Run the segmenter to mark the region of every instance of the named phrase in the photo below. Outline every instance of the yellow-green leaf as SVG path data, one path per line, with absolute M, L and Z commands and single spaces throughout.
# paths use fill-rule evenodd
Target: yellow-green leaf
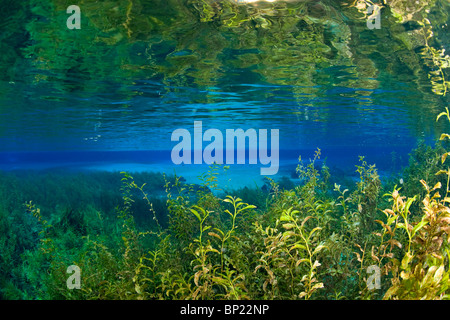
M 317 228 L 313 228 L 309 234 L 308 239 L 312 237 L 315 232 L 320 230 L 323 228 L 319 227 L 315 227 Z
M 314 255 L 318 253 L 323 249 L 327 247 L 324 245 L 320 245 L 318 246 L 314 249 L 313 254 Z
M 290 251 L 294 249 L 299 249 L 306 250 L 306 247 L 303 245 L 299 243 L 297 243 L 293 245 L 290 249 Z
M 196 216 L 199 221 L 201 221 L 201 219 L 200 215 L 196 210 L 192 209 L 189 210 Z
M 444 170 L 440 170 L 434 175 L 446 174 L 449 172 Z
M 447 116 L 449 119 L 449 112 L 448 108 L 446 108 L 446 112 L 441 112 L 437 117 L 436 121 L 438 121 L 441 116 Z
M 218 234 L 213 232 L 209 232 L 208 235 L 218 238 L 219 240 L 223 240 L 222 239 Z
M 308 262 L 309 260 L 305 258 L 303 259 L 301 259 L 296 262 L 296 267 L 302 263 L 304 262 Z
M 288 230 L 294 228 L 295 226 L 295 224 L 293 223 L 285 223 L 287 224 L 283 224 L 283 227 Z
M 433 279 L 435 283 L 439 283 L 441 280 L 445 270 L 444 267 L 444 265 L 441 265 L 436 271 L 434 275 Z
M 315 284 L 312 288 L 312 290 L 317 290 L 315 289 L 323 288 L 324 287 L 323 283 L 319 283 Z
M 432 191 L 437 190 L 435 189 L 441 188 L 442 185 L 441 182 L 440 182 L 436 183 L 437 184 L 433 187 Z
M 409 263 L 412 259 L 413 258 L 413 254 L 407 252 L 403 258 L 401 264 L 401 268 L 405 270 L 407 269 Z

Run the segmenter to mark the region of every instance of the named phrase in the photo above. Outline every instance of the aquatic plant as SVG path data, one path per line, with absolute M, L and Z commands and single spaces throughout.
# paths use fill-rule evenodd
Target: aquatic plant
M 331 186 L 329 182 L 333 172 L 318 164 L 320 149 L 309 162 L 300 162 L 298 168 L 299 179 L 293 188 L 283 188 L 270 178 L 264 190 L 246 191 L 249 198 L 263 204 L 256 206 L 235 194 L 227 194 L 217 187 L 219 167 L 213 167 L 201 177 L 201 185 L 186 184 L 181 177 L 123 174 L 93 175 L 95 189 L 104 190 L 103 185 L 114 186 L 115 191 L 108 190 L 107 199 L 120 199 L 112 212 L 110 203 L 99 207 L 98 195 L 87 196 L 76 188 L 78 181 L 81 189 L 89 184 L 89 177 L 52 176 L 56 181 L 40 180 L 43 188 L 59 183 L 61 191 L 71 187 L 85 203 L 79 206 L 57 205 L 58 201 L 66 202 L 65 194 L 55 189 L 54 198 L 36 196 L 43 205 L 27 202 L 25 206 L 15 207 L 14 202 L 40 192 L 28 188 L 25 176 L 3 175 L 0 193 L 5 195 L 0 203 L 0 225 L 1 267 L 6 275 L 0 278 L 2 298 L 15 299 L 345 299 L 448 299 L 448 244 L 450 228 L 448 152 L 444 148 L 449 135 L 443 134 L 441 147 L 433 149 L 420 146 L 411 156 L 411 161 L 403 176 L 403 184 L 386 187 L 380 179 L 376 168 L 361 157 L 355 167 L 358 179 L 351 184 Z M 82 287 L 78 291 L 66 288 L 67 268 L 75 264 L 82 269 Z M 376 267 L 380 269 L 381 283 L 378 289 L 368 288 L 368 269 Z M 152 204 L 165 188 L 165 208 L 157 212 Z M 162 211 L 167 213 L 166 224 L 161 223 Z M 438 117 L 450 118 L 448 110 Z M 85 193 L 96 192 L 86 186 Z M 414 187 L 418 178 L 421 189 Z M 138 225 L 136 218 L 146 222 Z M 23 193 L 17 192 L 24 183 Z M 146 185 L 144 179 L 154 181 Z M 18 236 L 4 236 L 16 232 Z
M 321 149 L 317 150 L 310 162 L 299 160 L 298 179 L 269 180 L 264 189 L 221 190 L 218 182 L 219 166 L 213 166 L 201 176 L 199 185 L 186 184 L 182 178 L 146 173 L 102 173 L 76 174 L 20 172 L 0 174 L 0 296 L 7 299 L 401 299 L 447 299 L 449 279 L 448 245 L 450 229 L 448 147 L 449 134 L 442 134 L 440 144 L 433 148 L 421 144 L 412 154 L 409 165 L 389 188 L 382 184 L 376 167 L 361 157 L 355 168 L 360 178 L 353 184 L 343 180 L 330 183 L 333 172 L 325 165 L 320 165 Z M 82 1 L 83 28 L 69 34 L 65 28 L 67 0 L 32 0 L 27 2 L 12 1 L 0 14 L 8 23 L 0 36 L 2 52 L 0 59 L 3 92 L 15 91 L 19 82 L 39 90 L 94 95 L 99 92 L 110 92 L 111 83 L 124 102 L 143 95 L 158 99 L 186 87 L 202 89 L 192 101 L 202 104 L 217 100 L 211 92 L 238 75 L 251 83 L 261 83 L 290 88 L 295 97 L 307 96 L 312 101 L 330 87 L 377 89 L 382 77 L 395 78 L 409 84 L 412 76 L 423 100 L 434 102 L 448 94 L 450 60 L 441 43 L 447 29 L 449 3 L 438 0 L 399 0 L 382 2 L 383 29 L 374 32 L 366 27 L 367 9 L 371 1 L 328 2 L 306 1 L 264 3 L 240 5 L 231 1 L 188 0 L 148 1 L 140 0 Z M 66 288 L 67 268 L 75 264 L 82 269 L 82 287 L 78 291 Z M 379 267 L 383 277 L 380 288 L 373 290 L 367 286 L 369 267 Z M 418 114 L 411 107 L 409 116 L 419 124 L 434 117 L 435 107 L 431 102 L 424 113 Z M 326 120 L 331 116 L 326 108 L 316 108 L 317 120 Z M 264 90 L 254 91 L 269 99 L 276 93 Z M 14 109 L 18 118 L 29 110 L 19 107 Z M 341 67 L 347 70 L 344 76 L 334 76 Z M 437 117 L 450 117 L 448 109 Z M 125 102 L 120 108 L 127 114 L 128 108 Z
M 256 226 L 258 231 L 261 232 L 264 238 L 265 250 L 261 252 L 259 260 L 260 264 L 255 268 L 255 272 L 262 267 L 267 272 L 268 276 L 263 285 L 263 290 L 268 292 L 266 298 L 277 299 L 290 297 L 291 298 L 297 297 L 307 299 L 311 298 L 315 291 L 323 287 L 323 283 L 318 282 L 315 269 L 321 265 L 315 256 L 326 247 L 322 244 L 313 244 L 317 241 L 314 237 L 314 234 L 322 229 L 320 227 L 316 227 L 311 230 L 305 231 L 305 222 L 314 217 L 308 216 L 300 222 L 297 216 L 299 212 L 289 208 L 283 212 L 279 219 L 281 226 L 286 231 L 282 232 L 278 232 L 278 223 L 275 228 L 267 227 L 264 230 L 258 223 Z M 286 292 L 280 291 L 280 285 L 286 286 L 289 290 Z M 270 285 L 270 290 L 266 287 Z
M 448 256 L 450 224 L 450 210 L 448 206 L 449 200 L 448 196 L 449 192 L 448 179 L 450 179 L 449 171 L 439 170 L 435 175 L 446 175 L 447 181 L 444 196 L 439 192 L 442 187 L 441 182 L 437 182 L 433 187 L 429 186 L 425 180 L 419 180 L 426 192 L 419 211 L 416 215 L 411 214 L 412 204 L 417 200 L 416 196 L 407 198 L 400 195 L 399 189 L 395 188 L 393 192 L 389 194 L 392 205 L 391 209 L 384 209 L 385 221 L 376 221 L 383 226 L 383 232 L 376 234 L 382 239 L 375 255 L 372 247 L 372 255 L 383 268 L 385 273 L 392 274 L 391 285 L 384 295 L 383 299 L 448 299 L 447 291 L 450 283 L 449 278 Z M 444 116 L 450 121 L 448 108 L 446 112 L 442 112 L 437 118 Z M 441 160 L 442 164 L 446 161 L 447 152 L 442 154 Z M 449 135 L 443 134 L 440 139 L 446 139 Z M 384 258 L 388 259 L 388 263 L 382 264 Z M 394 252 L 393 247 L 399 248 Z

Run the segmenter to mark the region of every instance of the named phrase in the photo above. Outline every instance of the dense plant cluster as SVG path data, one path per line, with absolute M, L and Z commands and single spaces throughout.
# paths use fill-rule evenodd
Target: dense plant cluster
M 409 167 L 391 181 L 382 181 L 376 168 L 361 157 L 356 167 L 357 181 L 337 181 L 327 166 L 319 166 L 320 149 L 309 162 L 300 159 L 295 180 L 269 181 L 263 189 L 222 192 L 217 182 L 219 167 L 215 166 L 202 176 L 200 185 L 187 185 L 182 178 L 154 174 L 106 173 L 67 175 L 24 173 L 0 175 L 0 299 L 447 299 L 449 281 L 450 195 L 447 143 L 450 135 L 444 133 L 435 149 L 422 144 L 411 155 Z M 83 30 L 68 34 L 65 28 L 67 1 L 32 1 L 14 2 L 0 14 L 14 21 L 2 34 L 2 76 L 11 87 L 22 74 L 34 87 L 52 82 L 60 92 L 91 94 L 112 91 L 106 84 L 116 81 L 122 85 L 118 91 L 126 101 L 138 96 L 160 99 L 159 90 L 136 90 L 135 83 L 147 78 L 163 84 L 162 96 L 179 91 L 181 87 L 219 87 L 234 80 L 227 71 L 245 76 L 249 83 L 261 81 L 291 88 L 296 93 L 320 96 L 315 88 L 333 86 L 376 90 L 383 74 L 394 75 L 407 84 L 414 77 L 425 101 L 439 102 L 449 91 L 448 71 L 450 60 L 441 43 L 447 32 L 448 2 L 419 0 L 383 1 L 383 30 L 370 32 L 365 25 L 367 8 L 371 1 L 305 1 L 241 6 L 232 1 L 175 0 L 159 1 L 83 1 Z M 76 264 L 82 271 L 81 289 L 67 289 L 67 268 Z M 346 76 L 327 75 L 317 70 L 340 70 L 342 66 L 354 66 Z M 371 286 L 371 270 L 380 270 L 380 285 Z M 196 102 L 207 103 L 213 101 L 212 95 L 205 94 Z M 415 124 L 425 121 L 411 109 Z M 330 114 L 318 109 L 318 117 L 327 120 Z M 27 110 L 16 107 L 17 118 Z M 434 120 L 434 108 L 425 113 Z M 450 117 L 448 110 L 437 117 Z
M 330 170 L 323 164 L 319 167 L 320 149 L 309 162 L 299 159 L 296 183 L 286 188 L 271 179 L 265 188 L 255 190 L 245 189 L 225 194 L 216 181 L 221 166 L 214 166 L 201 177 L 201 186 L 186 184 L 181 177 L 137 173 L 136 180 L 131 174 L 112 175 L 118 184 L 110 186 L 120 192 L 109 196 L 108 202 L 117 205 L 102 212 L 98 186 L 80 185 L 86 192 L 80 199 L 83 204 L 68 203 L 64 209 L 57 205 L 58 188 L 51 196 L 25 202 L 20 209 L 14 208 L 14 200 L 23 200 L 26 189 L 14 188 L 13 177 L 3 177 L 2 185 L 9 188 L 9 197 L 4 196 L 0 212 L 1 278 L 1 297 L 7 299 L 447 299 L 449 280 L 448 252 L 450 231 L 449 184 L 450 174 L 444 165 L 447 155 L 440 144 L 435 149 L 421 146 L 411 154 L 410 164 L 404 171 L 401 179 L 381 181 L 376 168 L 361 157 L 355 169 L 359 176 L 356 182 L 345 187 L 333 182 Z M 76 264 L 82 271 L 82 289 L 67 289 L 67 268 Z M 380 271 L 380 287 L 369 286 L 371 272 L 375 267 Z M 135 182 L 144 178 L 154 182 L 151 188 L 155 193 L 164 191 L 164 200 L 153 196 L 145 183 Z M 99 173 L 94 179 L 107 179 Z M 438 169 L 435 173 L 428 172 L 429 168 Z M 71 182 L 67 187 L 77 190 Z M 448 111 L 440 115 L 449 117 Z

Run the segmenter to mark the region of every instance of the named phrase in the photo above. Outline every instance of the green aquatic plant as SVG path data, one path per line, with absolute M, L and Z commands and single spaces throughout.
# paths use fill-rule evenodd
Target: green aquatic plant
M 235 239 L 234 234 L 236 231 L 236 219 L 238 215 L 242 215 L 244 212 L 255 208 L 255 206 L 243 203 L 241 199 L 227 196 L 223 201 L 232 205 L 232 210 L 225 209 L 225 213 L 229 215 L 231 222 L 230 229 L 225 231 L 219 228 L 213 228 L 203 225 L 210 214 L 202 208 L 196 206 L 190 209 L 199 222 L 199 237 L 190 244 L 189 251 L 194 255 L 195 259 L 190 262 L 194 265 L 193 270 L 200 269 L 193 275 L 194 283 L 197 288 L 192 295 L 195 300 L 198 294 L 200 299 L 208 298 L 215 284 L 220 284 L 227 292 L 223 295 L 232 298 L 237 298 L 236 293 L 237 288 L 235 284 L 245 276 L 241 274 L 237 274 L 229 268 L 234 264 L 224 253 L 231 248 L 228 247 L 230 241 Z M 204 243 L 203 236 L 207 236 L 219 239 L 220 247 L 214 249 L 210 238 Z M 212 256 L 218 255 L 221 258 L 216 262 Z M 242 285 L 237 286 L 243 290 Z M 206 230 L 211 230 L 206 234 Z
M 360 176 L 360 179 L 357 183 L 357 189 L 353 192 L 352 197 L 353 202 L 357 207 L 357 212 L 360 218 L 361 228 L 361 232 L 366 232 L 373 229 L 373 223 L 377 209 L 377 201 L 381 186 L 381 182 L 378 174 L 375 165 L 369 165 L 364 159 L 364 157 L 360 156 L 359 160 L 361 164 L 356 166 L 358 172 Z
M 218 171 L 214 169 L 203 175 L 202 185 L 185 184 L 181 177 L 167 177 L 131 173 L 95 175 L 92 182 L 99 191 L 113 185 L 116 191 L 108 190 L 107 199 L 120 199 L 113 212 L 109 211 L 112 204 L 105 205 L 105 211 L 98 204 L 99 195 L 88 196 L 78 192 L 77 182 L 90 194 L 89 177 L 54 177 L 55 181 L 38 180 L 43 188 L 59 183 L 62 191 L 70 187 L 86 202 L 74 208 L 66 204 L 65 192 L 55 190 L 55 199 L 39 197 L 39 205 L 29 202 L 19 210 L 13 211 L 15 200 L 32 195 L 32 188 L 24 185 L 24 194 L 15 191 L 26 179 L 11 175 L 0 176 L 0 224 L 1 270 L 8 275 L 0 278 L 2 298 L 57 299 L 367 299 L 447 299 L 449 280 L 449 239 L 450 227 L 448 154 L 443 147 L 450 136 L 442 134 L 442 149 L 421 149 L 414 154 L 402 184 L 386 189 L 374 165 L 369 165 L 362 156 L 355 168 L 360 178 L 353 184 L 329 185 L 328 174 L 333 178 L 333 171 L 318 165 L 319 149 L 310 162 L 300 163 L 298 171 L 301 180 L 292 188 L 281 188 L 277 182 L 270 180 L 262 193 L 257 192 L 258 207 L 234 193 L 229 195 L 217 189 Z M 71 290 L 66 287 L 67 268 L 76 264 L 82 271 L 82 285 L 80 290 Z M 165 189 L 167 224 L 160 223 L 162 215 L 153 205 L 153 198 Z M 368 287 L 369 271 L 379 267 L 381 280 L 379 289 Z M 135 218 L 147 215 L 149 223 L 140 225 Z M 450 118 L 450 113 L 447 109 L 437 119 Z M 146 185 L 141 179 L 155 179 L 154 184 Z M 412 180 L 417 180 L 422 189 L 414 189 Z M 24 236 L 5 237 L 12 231 Z M 60 197 L 64 205 L 56 206 Z M 427 165 L 432 163 L 433 175 Z
M 225 209 L 225 213 L 229 214 L 231 221 L 231 225 L 230 229 L 225 232 L 217 228 L 212 229 L 218 233 L 214 233 L 210 232 L 209 235 L 213 235 L 219 239 L 221 243 L 220 251 L 221 269 L 223 272 L 224 262 L 224 257 L 225 243 L 232 237 L 235 232 L 237 227 L 236 223 L 236 219 L 238 215 L 242 214 L 246 211 L 250 209 L 255 209 L 256 206 L 243 203 L 241 199 L 230 196 L 227 196 L 223 201 L 232 205 L 233 211 Z
M 296 172 L 298 173 L 299 177 L 304 183 L 303 189 L 309 194 L 314 195 L 317 188 L 319 188 L 321 183 L 325 183 L 320 180 L 320 175 L 319 171 L 316 167 L 316 162 L 320 159 L 321 151 L 320 149 L 316 149 L 313 159 L 310 159 L 309 163 L 305 166 L 302 162 L 301 156 L 298 160 L 299 164 L 297 165 Z
M 214 294 L 212 286 L 213 282 L 212 280 L 214 273 L 213 265 L 210 257 L 212 253 L 221 254 L 218 250 L 212 247 L 210 240 L 204 241 L 205 232 L 212 227 L 210 226 L 205 226 L 205 221 L 208 217 L 210 212 L 207 211 L 200 207 L 195 207 L 190 209 L 190 210 L 198 220 L 199 224 L 199 235 L 189 246 L 189 250 L 195 258 L 191 262 L 193 271 L 196 271 L 192 278 L 195 285 L 195 289 L 192 294 L 192 299 L 211 299 Z
M 448 299 L 447 291 L 450 285 L 449 274 L 449 262 L 448 257 L 450 228 L 449 189 L 448 181 L 450 177 L 448 170 L 439 170 L 435 175 L 446 175 L 447 181 L 444 195 L 439 194 L 443 184 L 439 181 L 431 188 L 423 178 L 420 182 L 426 193 L 422 200 L 422 205 L 417 209 L 411 205 L 417 200 L 416 196 L 407 198 L 400 195 L 399 189 L 395 188 L 391 195 L 392 208 L 383 210 L 385 217 L 384 221 L 377 221 L 383 227 L 383 232 L 377 234 L 382 240 L 377 250 L 378 254 L 373 255 L 386 274 L 392 274 L 391 285 L 384 294 L 384 299 Z M 447 109 L 437 116 L 437 120 L 445 115 L 450 122 L 449 110 Z M 446 162 L 447 152 L 440 157 L 442 164 Z M 389 258 L 386 263 L 382 264 L 383 258 Z M 419 210 L 416 214 L 411 214 L 413 209 Z M 447 135 L 443 134 L 440 139 L 446 139 Z
M 317 236 L 314 234 L 322 229 L 319 226 L 307 231 L 304 224 L 313 217 L 309 216 L 300 221 L 297 216 L 299 212 L 289 208 L 282 213 L 279 219 L 279 223 L 285 231 L 278 231 L 278 222 L 275 228 L 267 227 L 264 229 L 261 225 L 256 224 L 257 231 L 263 235 L 264 240 L 265 250 L 260 252 L 259 265 L 255 268 L 255 272 L 262 268 L 266 272 L 268 276 L 263 285 L 263 289 L 271 299 L 288 298 L 299 298 L 310 299 L 315 291 L 323 287 L 323 283 L 318 282 L 316 276 L 316 269 L 321 265 L 316 258 L 319 252 L 326 247 L 322 244 L 317 244 Z M 286 286 L 289 292 L 282 292 L 279 286 Z
M 211 299 L 217 295 L 232 299 L 243 298 L 238 293 L 244 294 L 245 288 L 242 282 L 245 277 L 243 274 L 237 274 L 237 271 L 230 269 L 234 263 L 230 257 L 229 253 L 232 249 L 230 242 L 235 239 L 234 234 L 237 228 L 236 221 L 237 217 L 247 211 L 256 207 L 243 203 L 241 199 L 228 196 L 222 201 L 231 204 L 233 210 L 225 209 L 224 212 L 230 217 L 230 228 L 227 230 L 207 225 L 211 212 L 197 205 L 192 206 L 189 210 L 197 221 L 198 235 L 182 248 L 192 257 L 186 269 L 187 272 L 178 271 L 172 268 L 162 273 L 162 288 L 165 292 L 165 296 L 172 296 L 180 298 L 201 299 Z M 218 293 L 215 291 L 222 288 Z
M 434 185 L 439 182 L 445 187 L 447 183 L 445 176 L 435 174 L 441 170 L 445 170 L 445 166 L 442 162 L 442 157 L 446 152 L 444 141 L 441 140 L 436 143 L 434 147 L 427 145 L 423 142 L 419 143 L 418 147 L 411 152 L 408 166 L 402 171 L 402 183 L 398 184 L 402 189 L 403 194 L 411 197 L 416 195 L 419 204 L 423 200 L 426 194 L 425 190 L 419 180 L 425 180 L 429 184 Z
M 410 215 L 409 209 L 414 198 L 405 199 L 399 195 L 398 190 L 394 190 L 392 194 L 393 204 L 392 209 L 386 209 L 385 212 L 388 218 L 387 224 L 382 227 L 392 235 L 402 229 L 407 236 L 403 243 L 405 247 L 401 259 L 392 257 L 390 263 L 385 266 L 393 275 L 392 284 L 385 294 L 383 299 L 446 299 L 445 293 L 450 284 L 448 270 L 448 258 L 446 258 L 448 250 L 448 236 L 450 220 L 450 212 L 447 206 L 447 201 L 441 199 L 437 191 L 441 186 L 439 184 L 430 189 L 423 180 L 424 186 L 427 190 L 427 195 L 423 202 L 423 215 L 420 221 L 413 223 L 409 221 Z M 401 246 L 400 241 L 391 239 L 391 243 Z

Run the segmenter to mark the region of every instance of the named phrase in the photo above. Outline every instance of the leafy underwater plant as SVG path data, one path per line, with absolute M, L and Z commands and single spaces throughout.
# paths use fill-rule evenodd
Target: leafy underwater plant
M 30 267 L 39 264 L 45 272 L 40 276 L 31 273 L 28 266 L 18 270 L 26 271 L 31 282 L 42 287 L 39 297 L 59 299 L 378 299 L 448 299 L 448 234 L 450 227 L 448 184 L 449 170 L 438 171 L 439 181 L 430 186 L 422 179 L 423 195 L 402 195 L 403 189 L 396 186 L 393 191 L 385 192 L 374 165 L 368 165 L 362 157 L 356 168 L 360 178 L 353 187 L 343 188 L 335 183 L 333 192 L 327 182 L 327 169 L 320 170 L 315 158 L 300 167 L 301 183 L 292 189 L 282 188 L 272 180 L 264 207 L 257 208 L 238 197 L 211 191 L 217 180 L 217 169 L 203 176 L 203 183 L 210 183 L 208 188 L 184 184 L 181 178 L 166 179 L 165 184 L 169 217 L 167 227 L 160 224 L 146 185 L 137 184 L 131 174 L 123 173 L 120 190 L 123 203 L 116 207 L 115 221 L 93 209 L 52 217 L 40 227 L 40 248 L 23 256 Z M 82 289 L 73 291 L 65 289 L 66 267 L 72 264 L 78 265 L 83 271 Z M 380 288 L 374 291 L 367 286 L 369 266 L 377 266 L 381 271 L 382 279 Z M 135 220 L 138 197 L 148 207 L 145 211 L 153 225 L 138 226 Z M 29 204 L 28 211 L 38 221 L 45 222 L 35 204 Z M 421 165 L 417 165 L 413 176 L 419 177 Z M 440 156 L 439 161 L 445 166 L 448 156 Z M 8 285 L 11 296 L 17 294 L 16 289 Z M 435 153 L 427 153 L 423 161 L 427 162 L 428 156 L 435 158 Z M 80 229 L 80 222 L 87 223 Z
M 326 247 L 322 244 L 314 245 L 315 241 L 314 234 L 320 230 L 320 227 L 316 227 L 309 231 L 305 231 L 305 223 L 313 216 L 308 216 L 300 222 L 297 217 L 298 211 L 289 208 L 280 215 L 279 221 L 285 230 L 284 232 L 277 232 L 277 228 L 278 224 L 273 228 L 268 227 L 263 230 L 261 226 L 257 225 L 258 230 L 265 236 L 265 242 L 266 250 L 261 252 L 260 263 L 255 269 L 255 273 L 258 269 L 263 268 L 269 276 L 264 283 L 263 288 L 265 291 L 269 283 L 271 285 L 270 298 L 276 298 L 283 297 L 285 293 L 279 292 L 278 286 L 280 281 L 278 273 L 282 270 L 284 274 L 288 274 L 289 290 L 291 297 L 295 297 L 309 299 L 317 289 L 323 288 L 323 283 L 318 282 L 316 276 L 316 269 L 321 265 L 315 256 Z M 296 290 L 303 290 L 297 293 Z M 279 271 L 275 271 L 272 269 L 278 269 Z M 301 268 L 304 264 L 305 268 Z
M 241 199 L 228 196 L 222 201 L 232 205 L 232 210 L 226 209 L 223 211 L 230 217 L 231 227 L 226 230 L 206 224 L 211 212 L 199 206 L 195 205 L 188 209 L 197 220 L 198 234 L 184 249 L 194 258 L 189 263 L 188 273 L 181 274 L 177 273 L 170 269 L 162 273 L 163 282 L 162 287 L 166 295 L 168 295 L 180 298 L 199 299 L 211 299 L 216 296 L 220 296 L 232 299 L 239 299 L 245 297 L 245 287 L 242 282 L 245 278 L 243 274 L 237 274 L 236 270 L 229 269 L 233 266 L 233 261 L 229 256 L 225 255 L 226 249 L 229 250 L 229 242 L 234 239 L 234 234 L 237 228 L 236 222 L 237 216 L 247 211 L 256 207 L 243 203 Z M 219 247 L 214 247 L 214 239 L 218 240 Z M 194 272 L 187 280 L 186 275 Z M 170 280 L 172 284 L 167 283 Z
M 376 221 L 383 226 L 383 232 L 378 234 L 382 240 L 382 244 L 378 247 L 378 256 L 390 259 L 387 263 L 383 265 L 384 273 L 392 273 L 391 285 L 384 295 L 383 299 L 448 299 L 447 291 L 450 285 L 449 272 L 449 254 L 450 227 L 449 188 L 450 170 L 439 170 L 436 175 L 447 174 L 447 184 L 444 196 L 438 191 L 443 187 L 440 181 L 431 188 L 424 179 L 420 181 L 426 192 L 420 208 L 420 214 L 414 215 L 419 218 L 413 221 L 414 217 L 411 212 L 412 204 L 416 200 L 416 196 L 407 198 L 400 195 L 399 190 L 395 188 L 391 195 L 392 207 L 383 211 L 386 217 L 385 221 Z M 437 119 L 445 115 L 450 122 L 450 116 L 447 107 L 446 112 L 442 112 Z M 446 161 L 447 153 L 443 153 L 441 159 L 442 164 Z M 446 139 L 450 136 L 443 134 L 440 139 Z M 380 265 L 382 260 L 377 258 Z M 385 236 L 390 238 L 384 241 Z M 398 249 L 393 251 L 395 245 Z

